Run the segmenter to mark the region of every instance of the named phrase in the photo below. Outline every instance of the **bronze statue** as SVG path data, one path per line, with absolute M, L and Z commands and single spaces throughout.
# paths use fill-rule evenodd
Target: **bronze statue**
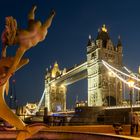
M 12 17 L 6 17 L 6 22 L 5 29 L 2 34 L 2 45 L 3 43 L 0 64 L 0 117 L 2 118 L 18 129 L 23 131 L 20 132 L 17 137 L 17 140 L 21 140 L 29 137 L 37 132 L 41 129 L 47 126 L 44 125 L 34 125 L 28 126 L 17 116 L 12 112 L 5 102 L 4 96 L 5 90 L 7 94 L 8 93 L 9 87 L 9 80 L 10 78 L 16 71 L 29 62 L 29 59 L 22 58 L 25 52 L 36 45 L 40 42 L 44 40 L 47 34 L 49 28 L 55 15 L 55 11 L 53 9 L 48 18 L 42 25 L 40 21 L 35 21 L 35 14 L 36 6 L 34 6 L 31 10 L 28 15 L 28 28 L 24 30 L 20 29 L 17 28 L 17 24 L 16 20 Z M 12 46 L 14 45 L 18 45 L 19 46 L 14 57 L 9 57 L 6 55 L 6 51 L 7 47 Z

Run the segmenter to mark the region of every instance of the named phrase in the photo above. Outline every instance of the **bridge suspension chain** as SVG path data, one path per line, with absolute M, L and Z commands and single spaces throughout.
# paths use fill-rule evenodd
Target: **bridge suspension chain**
M 35 113 L 38 112 L 40 108 L 44 98 L 45 94 L 45 89 L 40 100 L 37 107 L 33 112 L 33 114 L 37 114 Z
M 114 74 L 114 76 L 115 76 L 124 83 L 128 85 L 129 85 L 128 79 L 123 78 L 126 77 L 133 79 L 138 82 L 140 82 L 140 79 L 137 77 L 136 76 L 127 74 L 115 68 L 103 60 L 102 61 L 103 65 L 110 71 L 112 71 L 110 72 Z M 132 87 L 138 90 L 140 90 L 140 87 L 139 87 L 135 85 Z M 121 75 L 123 76 L 120 76 Z

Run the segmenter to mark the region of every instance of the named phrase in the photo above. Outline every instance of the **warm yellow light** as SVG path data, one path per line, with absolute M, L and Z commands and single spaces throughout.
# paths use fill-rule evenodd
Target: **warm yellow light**
M 112 74 L 112 72 L 110 71 L 108 73 L 110 77 Z
M 60 73 L 59 67 L 57 62 L 55 62 L 54 67 L 52 68 L 51 75 L 52 79 L 53 78 L 57 77 L 57 73 L 61 74 Z
M 37 105 L 35 104 L 30 103 L 28 104 L 27 102 L 26 107 L 27 108 L 31 110 L 38 108 L 37 107 Z
M 104 24 L 101 29 L 102 29 L 103 32 L 107 32 L 107 30 L 105 24 Z
M 54 82 L 51 86 L 54 87 L 56 86 Z
M 53 71 L 52 74 L 52 78 L 55 78 L 56 75 Z
M 109 70 L 108 75 L 111 77 L 115 77 L 115 75 L 110 71 Z
M 136 83 L 131 79 L 129 80 L 128 81 L 128 85 L 131 89 L 132 88 L 134 87 L 134 83 Z
M 62 83 L 61 88 L 65 88 L 65 87 Z

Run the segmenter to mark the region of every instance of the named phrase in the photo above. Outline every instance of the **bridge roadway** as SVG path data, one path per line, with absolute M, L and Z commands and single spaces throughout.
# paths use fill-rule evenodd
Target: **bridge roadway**
M 112 110 L 115 109 L 113 110 L 118 109 L 129 109 L 130 107 L 130 105 L 121 105 L 119 106 L 112 106 L 104 107 L 105 110 Z M 52 114 L 74 114 L 75 112 L 75 110 L 68 110 L 64 112 L 55 112 Z M 140 104 L 136 105 L 138 104 L 132 105 L 132 108 L 135 109 L 140 109 Z
M 87 62 L 85 62 L 81 64 L 77 66 L 76 66 L 69 70 L 63 75 L 59 76 L 58 77 L 54 79 L 49 82 L 50 84 L 54 83 L 52 84 L 58 84 L 58 85 L 62 84 L 66 85 L 66 86 L 76 82 L 83 79 L 87 77 Z

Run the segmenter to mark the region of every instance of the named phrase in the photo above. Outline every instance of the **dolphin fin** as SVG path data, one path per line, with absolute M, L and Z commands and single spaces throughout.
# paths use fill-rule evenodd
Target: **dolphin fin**
M 16 140 L 24 140 L 31 137 L 31 136 L 35 134 L 41 130 L 43 129 L 47 129 L 48 126 L 46 124 L 40 123 L 35 123 L 37 124 L 33 124 L 26 126 L 24 131 L 20 131 L 17 136 Z
M 5 87 L 6 95 L 8 95 L 9 89 L 9 79 L 6 83 L 6 89 Z

